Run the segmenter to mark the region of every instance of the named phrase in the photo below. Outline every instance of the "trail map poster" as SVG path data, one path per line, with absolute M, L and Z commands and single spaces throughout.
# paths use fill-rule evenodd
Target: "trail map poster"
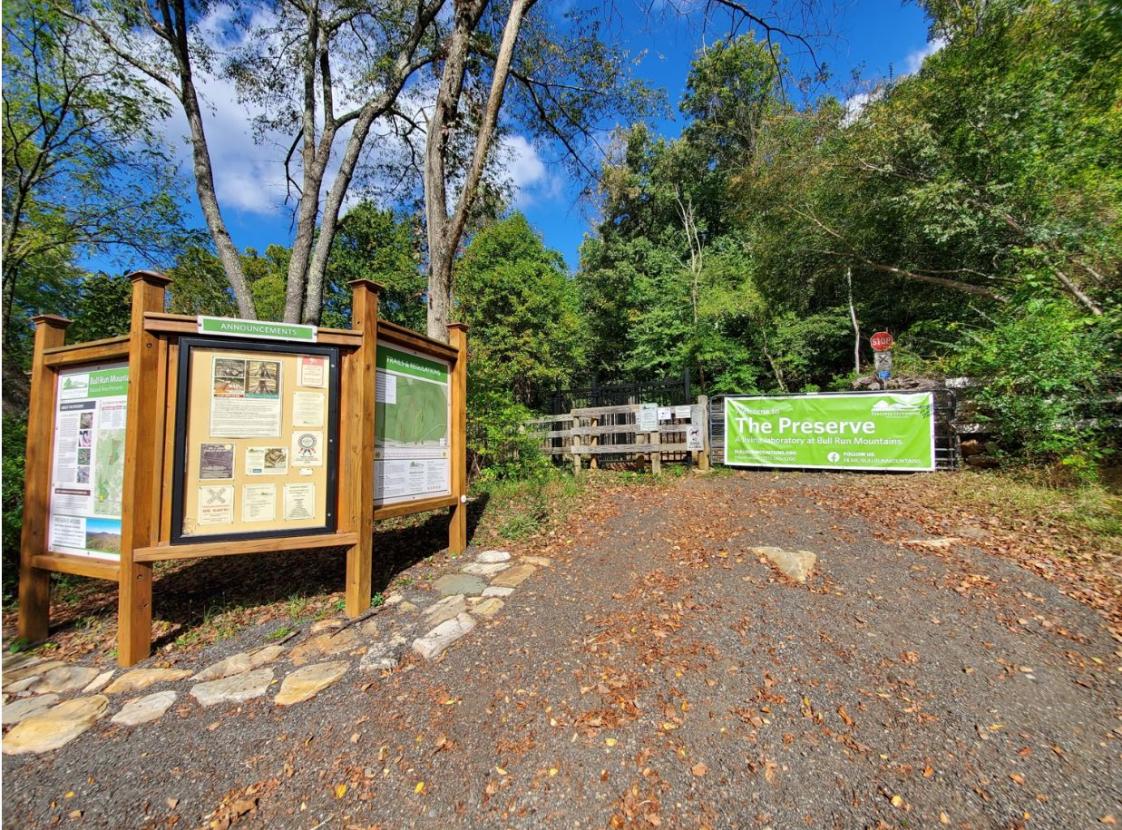
M 438 497 L 451 493 L 449 436 L 450 412 L 449 386 L 450 367 L 448 363 L 379 342 L 376 355 L 375 503 L 381 505 Z
M 52 455 L 48 548 L 54 552 L 112 560 L 119 558 L 121 539 L 121 508 L 124 474 L 125 431 L 129 368 L 124 364 L 111 364 L 61 371 L 58 377 Z
M 878 394 L 785 397 L 725 397 L 725 461 L 726 465 L 866 470 L 928 471 L 935 468 L 933 399 L 931 393 L 882 393 Z

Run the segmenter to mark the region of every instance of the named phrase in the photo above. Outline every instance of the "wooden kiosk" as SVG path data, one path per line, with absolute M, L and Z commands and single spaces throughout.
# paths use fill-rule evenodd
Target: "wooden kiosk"
M 351 330 L 166 314 L 167 276 L 144 271 L 132 274 L 131 322 L 128 335 L 81 344 L 63 345 L 68 320 L 48 314 L 36 317 L 26 460 L 26 485 L 19 586 L 19 635 L 32 643 L 48 637 L 51 571 L 118 581 L 118 663 L 128 667 L 151 654 L 153 563 L 165 560 L 310 549 L 346 548 L 345 609 L 355 617 L 371 606 L 374 520 L 450 507 L 449 550 L 460 553 L 466 545 L 466 325 L 452 324 L 449 345 L 377 318 L 380 286 L 368 280 L 354 281 Z

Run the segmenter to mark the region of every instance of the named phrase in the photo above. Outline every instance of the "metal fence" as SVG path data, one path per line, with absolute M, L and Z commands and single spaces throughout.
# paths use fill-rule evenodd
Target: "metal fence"
M 656 403 L 662 406 L 684 405 L 692 402 L 691 377 L 688 368 L 681 375 L 661 378 L 600 384 L 595 382 L 589 385 L 572 387 L 568 389 L 556 389 L 539 396 L 538 405 L 531 408 L 556 415 L 570 412 L 574 409 L 644 403 Z
M 961 464 L 959 437 L 954 425 L 958 401 L 954 389 L 935 389 L 930 391 L 934 396 L 935 436 L 935 454 L 936 470 L 956 470 Z M 724 464 L 725 450 L 725 430 L 724 397 L 738 397 L 721 395 L 710 398 L 710 450 L 712 463 Z M 884 393 L 874 390 L 858 392 L 814 393 L 818 395 L 852 395 L 856 394 L 875 395 Z M 769 394 L 768 397 L 805 397 L 805 394 Z

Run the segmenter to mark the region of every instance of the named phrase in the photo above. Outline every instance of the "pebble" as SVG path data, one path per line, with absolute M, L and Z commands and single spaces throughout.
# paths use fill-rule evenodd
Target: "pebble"
M 508 562 L 511 558 L 510 552 L 501 550 L 485 550 L 476 557 L 476 561 L 480 563 L 499 563 Z
M 194 675 L 191 679 L 200 682 L 214 680 L 252 670 L 272 662 L 284 651 L 284 647 L 279 645 L 272 645 L 250 652 L 241 652 L 227 657 L 207 667 Z
M 157 668 L 147 668 L 145 669 L 135 669 L 126 673 L 111 683 L 105 690 L 105 694 L 112 694 L 137 691 L 145 689 L 157 683 L 178 681 L 191 675 L 191 670 Z
M 212 681 L 198 684 L 191 689 L 190 693 L 204 707 L 226 702 L 240 703 L 264 695 L 273 678 L 273 670 L 270 666 L 257 670 Z
M 165 690 L 128 701 L 117 714 L 111 718 L 111 722 L 127 726 L 135 726 L 153 721 L 161 717 L 176 700 L 178 694 L 173 690 Z
M 414 640 L 412 647 L 415 652 L 427 660 L 433 660 L 440 656 L 446 649 L 450 645 L 471 631 L 476 625 L 475 621 L 468 613 L 462 613 L 453 619 L 449 619 L 437 626 L 422 637 Z
M 273 701 L 278 705 L 283 706 L 292 705 L 309 699 L 325 688 L 332 684 L 345 674 L 349 667 L 348 661 L 334 661 L 310 665 L 293 671 L 284 680 L 279 691 Z
M 27 718 L 15 726 L 3 740 L 3 753 L 13 755 L 44 752 L 60 748 L 83 733 L 107 711 L 109 703 L 108 698 L 103 695 L 94 695 L 65 701 L 38 714 Z
M 59 699 L 59 695 L 51 693 L 17 700 L 9 704 L 5 704 L 3 708 L 2 723 L 6 725 L 13 725 L 29 717 L 37 714 L 47 709 L 57 703 Z

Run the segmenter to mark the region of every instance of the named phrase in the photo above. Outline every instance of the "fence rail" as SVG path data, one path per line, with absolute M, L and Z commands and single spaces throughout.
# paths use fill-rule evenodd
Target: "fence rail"
M 702 469 L 708 469 L 708 448 L 706 443 L 708 414 L 707 398 L 701 395 L 695 404 L 657 407 L 655 424 L 640 424 L 640 413 L 645 405 L 636 403 L 575 408 L 568 413 L 537 417 L 525 422 L 525 428 L 540 437 L 542 451 L 558 459 L 572 458 L 575 473 L 579 473 L 586 458 L 591 469 L 597 468 L 601 460 L 620 459 L 648 461 L 653 472 L 660 473 L 662 462 L 692 462 Z

